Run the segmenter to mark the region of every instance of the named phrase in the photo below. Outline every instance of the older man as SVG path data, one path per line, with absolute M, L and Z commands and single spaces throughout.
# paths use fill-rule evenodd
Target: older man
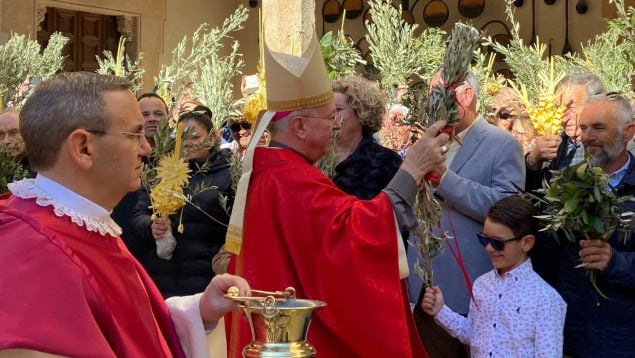
M 457 140 L 451 142 L 445 163 L 447 170 L 440 171 L 441 179 L 434 193 L 442 207 L 442 217 L 441 228 L 454 237 L 446 243 L 444 253 L 433 262 L 435 283 L 445 292 L 447 306 L 459 314 L 468 314 L 470 295 L 468 291 L 468 284 L 460 267 L 464 267 L 471 281 L 491 270 L 491 260 L 476 239 L 476 234 L 482 231 L 485 218 L 490 207 L 500 199 L 516 191 L 514 185 L 523 188 L 525 176 L 522 147 L 509 133 L 487 122 L 476 110 L 476 106 L 479 90 L 478 82 L 474 74 L 469 72 L 465 81 L 455 88 L 459 111 L 458 116 L 459 120 L 455 128 Z M 421 337 L 430 356 L 466 356 L 463 345 L 438 327 L 430 317 L 424 314 L 418 304 L 415 308 L 415 316 Z M 442 83 L 440 70 L 432 80 L 431 87 Z
M 604 85 L 599 77 L 591 73 L 581 72 L 567 75 L 556 85 L 557 105 L 564 106 L 565 110 L 562 120 L 562 134 L 548 134 L 536 138 L 534 148 L 525 156 L 526 172 L 526 185 L 525 190 L 529 192 L 542 188 L 543 181 L 551 179 L 551 171 L 560 169 L 580 163 L 584 157 L 584 149 L 580 137 L 580 130 L 578 126 L 579 115 L 585 106 L 585 102 L 588 97 L 604 91 Z M 554 284 L 557 277 L 559 263 L 553 257 L 558 254 L 550 249 L 552 241 L 550 237 L 539 236 L 535 246 L 530 255 L 533 261 L 535 271 L 539 273 L 547 282 Z
M 397 229 L 411 226 L 413 217 L 407 214 L 417 192 L 417 184 L 427 172 L 443 169 L 442 145 L 448 140 L 446 134 L 435 137 L 443 123 L 431 127 L 424 137 L 413 145 L 396 175 L 384 191 L 371 200 L 360 200 L 341 191 L 313 165 L 331 148 L 334 133 L 340 126 L 332 91 L 314 33 L 301 57 L 265 48 L 265 58 L 268 112 L 263 120 L 274 119 L 270 126 L 271 140 L 269 148 L 261 147 L 255 149 L 252 169 L 249 151 L 243 162 L 243 174 L 251 170 L 251 179 L 241 180 L 236 202 L 243 202 L 242 183 L 249 182 L 244 220 L 236 221 L 238 209 L 235 203 L 228 231 L 227 249 L 233 251 L 240 236 L 244 237 L 233 270 L 248 279 L 254 287 L 271 290 L 294 286 L 299 297 L 323 300 L 328 306 L 317 311 L 308 334 L 308 340 L 323 357 L 426 357 L 416 332 L 401 279 L 407 271 L 403 244 Z M 233 356 L 252 339 L 245 323 L 241 330 L 233 330 L 229 355 Z M 260 123 L 255 132 L 255 138 L 264 130 Z M 396 213 L 399 225 L 395 224 Z
M 556 286 L 568 305 L 564 333 L 564 354 L 573 357 L 623 357 L 632 356 L 635 351 L 635 261 L 635 242 L 632 238 L 625 242 L 614 233 L 608 241 L 592 240 L 581 240 L 576 243 L 563 239 L 560 248 L 561 254 L 557 259 L 561 268 Z M 620 95 L 608 94 L 601 94 L 589 97 L 580 115 L 579 125 L 581 133 L 580 138 L 583 144 L 591 165 L 600 167 L 609 177 L 609 185 L 615 188 L 619 196 L 635 196 L 635 157 L 626 151 L 626 144 L 633 136 L 635 132 L 632 109 L 628 100 Z M 607 297 L 602 297 L 589 281 L 588 270 L 597 270 L 597 288 Z M 581 263 L 585 264 L 586 268 L 575 268 Z M 629 210 L 634 210 L 635 206 L 631 201 Z
M 34 177 L 35 173 L 31 171 L 26 152 L 24 142 L 19 131 L 19 111 L 15 109 L 11 108 L 0 111 L 0 150 L 4 151 L 6 159 L 13 159 L 14 163 L 9 163 L 9 165 L 5 170 L 5 174 L 8 178 L 0 178 L 3 188 L 0 192 L 4 192 L 6 188 L 4 186 L 8 182 L 25 177 Z
M 25 155 L 25 146 L 19 131 L 19 112 L 13 109 L 8 109 L 0 112 L 0 146 L 18 161 L 22 160 Z
M 580 131 L 578 127 L 578 116 L 584 107 L 584 103 L 589 96 L 604 92 L 604 85 L 599 77 L 590 73 L 574 73 L 564 77 L 557 85 L 556 90 L 559 106 L 566 106 L 562 121 L 563 129 L 563 134 L 549 134 L 538 137 L 532 150 L 526 155 L 526 190 L 530 191 L 541 188 L 543 180 L 550 178 L 550 171 L 560 169 L 581 162 L 584 156 L 584 150 L 579 139 Z
M 21 131 L 33 166 L 39 173 L 35 179 L 26 179 L 9 185 L 12 194 L 0 198 L 0 231 L 2 239 L 0 262 L 8 269 L 0 270 L 0 350 L 22 351 L 32 355 L 36 351 L 62 356 L 108 356 L 129 357 L 208 356 L 204 324 L 212 324 L 233 307 L 231 303 L 221 295 L 231 285 L 238 285 L 245 294 L 250 289 L 244 280 L 231 276 L 215 278 L 204 293 L 165 303 L 149 277 L 119 239 L 120 229 L 109 216 L 109 212 L 124 195 L 140 187 L 141 159 L 151 151 L 144 135 L 144 123 L 135 97 L 125 79 L 90 73 L 66 73 L 41 84 L 27 101 L 21 112 Z

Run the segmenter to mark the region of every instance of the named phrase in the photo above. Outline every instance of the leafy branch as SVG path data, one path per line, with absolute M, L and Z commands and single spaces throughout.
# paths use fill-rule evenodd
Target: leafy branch
M 15 181 L 20 180 L 26 177 L 28 173 L 26 169 L 18 162 L 17 162 L 13 156 L 10 152 L 1 146 L 0 147 L 0 194 L 8 192 L 7 184 Z
M 600 167 L 592 166 L 587 159 L 580 164 L 557 171 L 552 171 L 553 176 L 549 182 L 545 182 L 543 188 L 537 191 L 542 197 L 532 194 L 528 194 L 531 198 L 541 204 L 541 215 L 535 216 L 544 224 L 540 231 L 548 231 L 556 234 L 561 231 L 567 240 L 575 243 L 579 239 L 608 241 L 615 231 L 621 233 L 624 243 L 630 238 L 635 213 L 627 209 L 627 203 L 633 200 L 631 196 L 619 197 L 613 188 L 608 185 L 608 176 Z M 589 275 L 592 286 L 604 298 L 609 299 L 599 288 L 597 284 L 597 270 L 590 270 Z M 576 267 L 585 267 L 584 263 Z M 576 233 L 582 235 L 577 238 Z
M 383 0 L 370 0 L 369 4 L 373 22 L 368 24 L 368 32 L 367 39 L 372 57 L 373 65 L 380 71 L 380 85 L 388 93 L 394 85 L 407 84 L 412 75 L 417 75 L 425 80 L 434 73 L 436 67 L 443 57 L 443 31 L 437 28 L 426 28 L 418 37 L 414 34 L 418 24 L 408 24 L 401 17 L 401 9 L 394 8 L 391 3 Z
M 62 70 L 63 64 L 65 58 L 62 54 L 62 51 L 69 39 L 56 32 L 49 39 L 47 47 L 40 52 L 41 48 L 37 41 L 32 40 L 24 35 L 17 34 L 13 34 L 6 44 L 0 45 L 0 103 L 2 108 L 10 106 L 21 106 L 22 102 L 26 98 L 26 94 L 20 93 L 18 88 L 22 82 L 30 76 L 35 76 L 39 77 L 43 80 L 50 78 Z
M 456 23 L 452 31 L 451 39 L 445 49 L 445 54 L 442 74 L 443 84 L 438 84 L 432 87 L 431 91 L 425 111 L 425 118 L 430 124 L 436 121 L 445 120 L 449 126 L 455 124 L 458 120 L 458 105 L 456 101 L 455 89 L 465 81 L 473 57 L 473 53 L 481 38 L 480 34 L 474 27 L 460 23 Z
M 617 18 L 607 21 L 607 31 L 597 35 L 585 45 L 582 46 L 582 56 L 570 56 L 570 66 L 575 70 L 593 73 L 600 77 L 609 91 L 632 92 L 631 82 L 635 74 L 635 7 L 626 8 L 623 0 L 612 0 L 617 10 Z
M 131 89 L 133 93 L 137 93 L 144 83 L 142 79 L 145 71 L 139 64 L 143 57 L 143 53 L 140 52 L 136 60 L 132 61 L 125 52 L 125 43 L 127 42 L 126 38 L 122 36 L 119 40 L 118 49 L 116 57 L 109 51 L 104 51 L 103 54 L 104 58 L 96 57 L 99 67 L 96 72 L 100 74 L 109 74 L 125 78 L 131 83 Z
M 241 4 L 234 13 L 224 21 L 221 27 L 210 29 L 208 24 L 202 24 L 193 34 L 190 42 L 185 35 L 172 52 L 172 61 L 170 65 L 162 66 L 159 76 L 155 78 L 155 83 L 158 89 L 158 93 L 169 103 L 191 85 L 191 92 L 200 99 L 213 111 L 214 128 L 219 128 L 221 123 L 230 115 L 234 115 L 236 105 L 231 100 L 232 89 L 231 80 L 234 76 L 239 74 L 244 64 L 242 57 L 238 52 L 239 44 L 234 39 L 228 56 L 221 56 L 224 40 L 232 38 L 230 34 L 241 29 L 248 16 L 248 10 Z
M 507 18 L 511 25 L 510 27 L 511 39 L 508 46 L 504 46 L 488 37 L 487 44 L 492 47 L 494 51 L 504 55 L 505 61 L 513 75 L 514 73 L 516 83 L 526 84 L 529 102 L 536 102 L 541 90 L 539 87 L 540 82 L 539 73 L 548 73 L 549 69 L 549 63 L 543 60 L 547 47 L 545 43 L 541 43 L 537 37 L 535 44 L 531 45 L 525 45 L 523 40 L 519 34 L 520 23 L 515 20 L 514 13 L 511 0 L 507 0 L 505 11 Z M 566 61 L 560 56 L 554 56 L 556 62 L 560 65 L 557 67 L 558 73 L 561 69 L 560 66 L 565 66 Z
M 362 58 L 360 53 L 344 35 L 343 32 L 339 32 L 335 35 L 330 31 L 323 35 L 320 41 L 321 50 L 327 70 L 330 79 L 335 79 L 343 77 L 353 73 L 358 65 L 364 65 L 367 63 Z

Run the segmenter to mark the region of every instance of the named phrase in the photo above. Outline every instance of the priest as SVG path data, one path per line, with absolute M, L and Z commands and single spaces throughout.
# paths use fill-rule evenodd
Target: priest
M 398 357 L 426 357 L 425 352 L 415 329 L 402 279 L 407 276 L 408 271 L 403 242 L 398 231 L 412 228 L 415 222 L 410 208 L 417 192 L 419 183 L 427 172 L 439 170 L 443 165 L 447 134 L 436 136 L 443 123 L 433 126 L 410 150 L 400 169 L 384 191 L 371 201 L 360 200 L 341 191 L 313 165 L 329 150 L 335 132 L 340 128 L 341 118 L 337 113 L 331 88 L 313 28 L 301 28 L 290 45 L 285 43 L 279 29 L 267 22 L 271 18 L 264 3 L 265 20 L 264 53 L 268 109 L 256 129 L 254 136 L 258 138 L 267 126 L 271 136 L 269 147 L 255 148 L 254 140 L 243 162 L 243 171 L 228 231 L 226 248 L 235 253 L 229 270 L 245 277 L 253 288 L 272 291 L 294 286 L 298 297 L 326 301 L 327 307 L 317 310 L 308 333 L 308 340 L 316 349 L 319 356 L 332 357 L 373 356 Z M 237 357 L 252 338 L 246 320 L 235 314 L 230 331 L 229 357 Z M 293 20 L 298 14 L 285 14 L 280 9 L 286 28 L 293 28 Z M 302 13 L 307 2 L 296 1 L 298 13 Z M 276 42 L 268 38 L 268 31 L 280 37 Z M 311 21 L 298 21 L 298 24 L 311 25 Z M 268 6 L 285 1 L 270 1 Z M 306 20 L 313 16 L 310 8 Z M 293 3 L 284 9 L 294 9 Z

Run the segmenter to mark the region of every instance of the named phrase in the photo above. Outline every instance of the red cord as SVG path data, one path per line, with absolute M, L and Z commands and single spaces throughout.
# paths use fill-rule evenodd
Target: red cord
M 465 284 L 471 298 L 478 310 L 478 306 L 476 302 L 473 294 L 472 283 L 467 272 L 464 261 L 463 261 L 459 245 L 458 237 L 456 236 L 456 232 L 454 228 L 450 213 L 447 213 L 449 225 L 450 225 L 451 232 L 454 242 L 455 247 L 453 249 L 451 240 L 448 240 L 448 245 L 452 254 L 460 269 L 462 273 Z M 443 229 L 440 227 L 442 231 Z

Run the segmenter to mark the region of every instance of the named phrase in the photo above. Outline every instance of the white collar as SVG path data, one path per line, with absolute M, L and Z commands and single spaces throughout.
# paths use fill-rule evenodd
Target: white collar
M 48 206 L 53 206 L 55 215 L 59 217 L 66 216 L 70 217 L 72 221 L 80 227 L 84 227 L 89 231 L 98 233 L 102 236 L 109 235 L 113 237 L 118 237 L 121 233 L 121 229 L 114 221 L 107 210 L 49 178 L 39 173 L 35 179 L 25 179 L 12 183 L 8 184 L 8 188 L 14 196 L 24 199 L 36 199 L 36 204 L 43 207 Z
M 530 258 L 527 258 L 523 263 L 501 276 L 495 268 L 493 271 L 496 278 L 503 279 L 510 277 L 514 277 L 516 282 L 529 274 L 533 271 L 533 266 Z
M 625 175 L 627 171 L 630 164 L 631 158 L 630 160 L 630 155 L 627 154 L 627 160 L 625 164 L 619 169 L 614 172 L 609 174 L 608 177 L 608 184 L 614 188 L 617 188 L 621 182 Z

